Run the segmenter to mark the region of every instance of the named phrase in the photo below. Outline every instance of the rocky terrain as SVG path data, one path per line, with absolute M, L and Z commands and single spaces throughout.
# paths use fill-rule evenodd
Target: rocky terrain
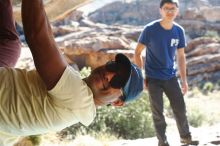
M 119 1 L 111 3 L 99 9 L 85 17 L 82 12 L 77 9 L 73 9 L 73 11 L 68 11 L 68 15 L 64 15 L 52 23 L 55 37 L 58 44 L 63 53 L 70 64 L 77 64 L 79 69 L 85 66 L 89 66 L 93 68 L 103 64 L 109 59 L 113 59 L 115 54 L 120 52 L 126 54 L 133 61 L 134 50 L 137 39 L 142 30 L 145 25 L 140 25 L 159 17 L 157 2 L 153 1 L 146 1 L 136 1 L 127 3 L 125 2 Z M 214 0 L 209 2 L 207 1 L 193 1 L 189 2 L 179 1 L 183 3 L 181 6 L 183 8 L 177 21 L 184 26 L 186 31 L 188 44 L 186 48 L 187 66 L 187 72 L 190 85 L 197 84 L 205 81 L 218 82 L 220 75 L 220 41 L 219 37 L 220 29 L 220 2 Z M 202 37 L 207 33 L 211 32 L 211 37 Z M 135 25 L 128 25 L 129 21 L 131 24 L 135 21 Z M 138 9 L 144 10 L 142 11 L 144 12 L 136 11 Z M 103 20 L 101 16 L 105 16 Z M 120 7 L 120 11 L 115 11 L 119 9 Z M 147 16 L 143 14 L 149 14 Z
M 160 0 L 153 0 L 155 1 L 147 0 L 143 0 L 137 1 L 137 0 L 129 3 L 120 1 L 115 2 L 108 5 L 90 14 L 89 17 L 92 21 L 102 23 L 109 24 L 119 24 L 140 25 L 144 25 L 149 22 L 156 19 L 161 18 L 158 12 L 159 8 L 159 4 L 158 4 Z M 180 12 L 176 22 L 180 23 L 186 30 L 187 34 L 190 38 L 193 38 L 204 35 L 207 30 L 211 30 L 220 31 L 220 1 L 216 0 L 180 0 Z
M 38 146 L 146 146 L 157 146 L 157 141 L 156 137 L 142 139 L 130 140 L 122 140 L 104 141 L 98 140 L 93 137 L 89 136 L 90 135 L 79 136 L 75 139 L 71 141 L 59 141 L 55 133 L 51 133 L 49 134 L 42 136 L 41 140 L 41 144 Z M 191 128 L 191 132 L 194 134 L 193 139 L 199 141 L 199 142 L 198 146 L 215 146 L 220 145 L 220 135 L 219 128 L 220 130 L 220 126 L 218 123 L 218 125 L 206 127 L 195 128 Z M 178 135 L 176 133 L 178 132 L 175 130 L 173 131 L 168 131 L 167 134 L 168 140 L 170 144 L 170 146 L 185 146 L 180 144 Z M 32 142 L 26 138 L 25 138 L 15 145 L 13 146 L 33 146 Z M 167 129 L 170 130 L 174 130 L 172 129 Z

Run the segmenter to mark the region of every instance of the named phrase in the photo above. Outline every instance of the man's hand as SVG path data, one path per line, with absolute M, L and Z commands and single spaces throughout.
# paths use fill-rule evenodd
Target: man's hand
M 144 89 L 147 90 L 148 88 L 148 81 L 146 77 L 144 80 Z
M 187 92 L 188 90 L 188 85 L 187 81 L 183 81 L 181 84 L 181 89 L 184 96 Z
M 183 95 L 184 95 L 186 94 L 188 89 L 188 85 L 186 77 L 186 62 L 184 48 L 181 48 L 177 49 L 177 59 L 178 65 L 180 76 L 182 83 L 181 81 L 181 86 Z
M 136 65 L 141 69 L 143 68 L 143 61 L 141 55 L 141 53 L 145 47 L 143 44 L 139 43 L 138 43 L 135 49 L 135 53 L 134 60 Z

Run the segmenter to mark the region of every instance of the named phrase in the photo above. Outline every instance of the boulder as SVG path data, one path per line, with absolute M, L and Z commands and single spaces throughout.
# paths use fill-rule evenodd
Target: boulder
M 220 43 L 211 43 L 209 44 L 204 44 L 196 46 L 196 48 L 187 54 L 186 57 L 188 58 L 196 56 L 200 56 L 208 54 L 216 54 L 220 53 Z
M 193 59 L 188 59 L 187 64 L 187 70 L 188 68 L 187 73 L 189 75 L 193 75 L 206 73 L 213 72 L 220 70 L 220 53 L 216 54 L 211 55 L 213 54 L 204 55 L 196 57 L 191 58 Z
M 210 44 L 211 43 L 220 43 L 220 40 L 216 38 L 204 37 L 198 37 L 200 38 L 196 38 L 192 40 L 187 43 L 187 47 L 185 49 L 186 54 L 187 53 L 194 50 L 197 46 Z

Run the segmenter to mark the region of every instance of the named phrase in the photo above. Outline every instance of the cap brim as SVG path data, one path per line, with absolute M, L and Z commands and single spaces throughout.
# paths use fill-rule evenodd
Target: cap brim
M 121 78 L 120 79 L 122 87 L 123 93 L 123 95 L 121 99 L 125 102 L 127 102 L 136 99 L 143 89 L 143 78 L 141 70 L 134 64 L 130 62 L 130 60 L 125 55 L 121 54 L 117 54 L 115 58 L 116 63 L 119 64 L 120 68 L 120 71 L 121 69 L 123 73 Z
M 120 64 L 121 68 L 122 69 L 124 70 L 123 77 L 124 79 L 122 81 L 123 88 L 127 83 L 131 73 L 131 63 L 129 59 L 124 55 L 120 53 L 116 55 L 115 60 L 117 64 Z

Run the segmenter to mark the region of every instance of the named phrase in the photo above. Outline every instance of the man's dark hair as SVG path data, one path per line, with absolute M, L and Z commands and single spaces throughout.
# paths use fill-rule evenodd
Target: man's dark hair
M 179 5 L 179 1 L 177 0 L 161 0 L 160 4 L 160 8 L 166 3 L 171 3 L 176 4 L 177 8 Z

